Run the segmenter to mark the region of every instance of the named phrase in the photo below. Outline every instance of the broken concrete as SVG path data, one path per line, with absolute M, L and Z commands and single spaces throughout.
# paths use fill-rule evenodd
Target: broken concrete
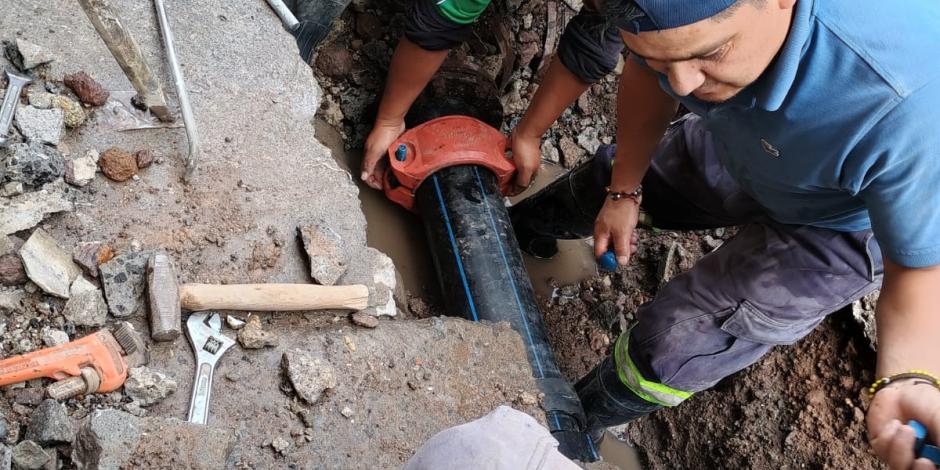
M 81 157 L 69 159 L 65 159 L 65 167 L 64 176 L 66 182 L 75 186 L 83 187 L 89 183 L 94 179 L 98 169 L 98 164 L 99 154 L 94 150 L 89 150 Z
M 25 437 L 41 445 L 46 446 L 70 443 L 74 440 L 74 432 L 65 405 L 53 399 L 45 399 L 31 414 Z
M 12 449 L 5 445 L 0 444 L 0 470 L 10 470 L 12 465 Z
M 54 456 L 34 442 L 29 440 L 24 440 L 12 448 L 12 461 L 16 469 L 31 470 L 38 470 L 43 468 Z
M 348 264 L 348 256 L 342 239 L 336 231 L 324 224 L 297 228 L 310 262 L 310 276 L 318 283 L 322 285 L 334 285 L 345 274 Z
M 17 48 L 23 60 L 23 68 L 27 69 L 32 69 L 36 67 L 53 61 L 55 57 L 42 47 L 29 41 L 17 38 L 16 43 Z
M 93 241 L 91 242 L 82 242 L 77 244 L 73 250 L 73 259 L 82 269 L 85 273 L 94 278 L 98 278 L 100 265 L 109 261 L 114 258 L 114 252 L 111 246 L 99 241 Z
M 0 288 L 0 312 L 11 312 L 19 310 L 22 306 L 22 303 L 25 297 L 25 293 L 19 290 L 5 289 Z
M 249 317 L 244 327 L 238 330 L 237 338 L 242 347 L 248 349 L 260 349 L 260 348 L 277 346 L 278 342 L 277 336 L 264 330 L 262 326 L 258 315 L 254 315 Z
M 69 290 L 73 282 L 80 274 L 80 269 L 72 260 L 70 255 L 66 252 L 42 229 L 36 229 L 19 252 L 27 274 L 34 283 L 47 293 L 65 299 L 69 299 Z
M 52 328 L 46 327 L 41 331 L 41 340 L 46 347 L 52 347 L 67 343 L 70 341 L 68 334 L 64 331 Z
M 140 406 L 145 407 L 153 405 L 162 401 L 168 396 L 176 391 L 177 385 L 175 381 L 164 374 L 150 369 L 146 367 L 137 367 L 129 370 L 129 376 L 124 385 L 125 394 L 133 400 Z
M 110 312 L 116 317 L 121 318 L 138 315 L 144 306 L 144 295 L 146 286 L 145 271 L 152 252 L 131 252 L 122 254 L 99 266 L 99 271 Z
M 282 366 L 296 393 L 305 401 L 310 404 L 315 404 L 326 390 L 336 387 L 336 373 L 332 365 L 321 357 L 299 350 L 295 350 L 283 353 Z
M 105 325 L 107 318 L 107 306 L 101 290 L 81 276 L 77 276 L 70 289 L 70 296 L 63 311 L 63 316 L 77 326 L 92 327 L 100 327 Z
M 55 181 L 64 175 L 65 160 L 61 153 L 54 148 L 34 141 L 29 143 L 21 143 L 10 146 L 8 150 L 0 151 L 0 159 L 6 153 L 4 179 L 9 182 L 19 182 L 30 187 L 39 187 Z
M 56 108 L 46 109 L 39 109 L 32 106 L 21 106 L 17 109 L 14 121 L 19 132 L 31 143 L 45 143 L 53 145 L 58 145 L 64 131 L 64 112 L 60 109 Z
M 7 235 L 32 228 L 42 221 L 49 214 L 73 210 L 73 204 L 63 191 L 59 184 L 52 183 L 44 186 L 42 190 L 28 193 L 14 198 L 0 199 L 0 235 Z
M 112 409 L 94 411 L 83 423 L 77 435 L 73 448 L 72 458 L 78 469 L 111 468 L 169 468 L 214 469 L 226 468 L 229 454 L 234 444 L 233 432 L 183 422 L 175 419 L 151 418 L 140 418 Z

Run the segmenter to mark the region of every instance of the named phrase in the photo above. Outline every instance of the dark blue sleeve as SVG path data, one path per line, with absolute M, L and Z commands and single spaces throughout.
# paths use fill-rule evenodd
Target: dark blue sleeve
M 407 15 L 404 34 L 409 40 L 425 50 L 437 51 L 451 49 L 459 45 L 472 37 L 472 24 L 461 25 L 445 18 L 437 7 L 435 0 L 413 0 Z
M 620 55 L 624 47 L 618 28 L 613 25 L 608 25 L 606 18 L 585 6 L 568 24 L 559 43 L 558 56 L 564 66 L 581 80 L 587 83 L 596 83 L 616 67 Z

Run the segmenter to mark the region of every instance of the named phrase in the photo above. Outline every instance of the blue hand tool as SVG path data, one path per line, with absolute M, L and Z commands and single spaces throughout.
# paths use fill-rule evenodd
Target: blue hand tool
M 912 420 L 907 423 L 915 430 L 915 444 L 914 449 L 915 455 L 919 458 L 925 458 L 931 461 L 936 466 L 940 467 L 940 449 L 936 446 L 926 443 L 927 437 L 927 430 L 925 426 L 917 421 Z

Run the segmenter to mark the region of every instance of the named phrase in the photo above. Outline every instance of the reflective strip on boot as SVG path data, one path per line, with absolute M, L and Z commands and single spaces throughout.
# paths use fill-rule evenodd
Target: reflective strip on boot
M 663 406 L 670 407 L 676 406 L 686 399 L 692 396 L 692 393 L 672 388 L 662 384 L 646 380 L 640 373 L 628 354 L 628 342 L 629 332 L 621 335 L 615 344 L 615 366 L 621 382 L 629 389 L 638 396 L 649 402 Z

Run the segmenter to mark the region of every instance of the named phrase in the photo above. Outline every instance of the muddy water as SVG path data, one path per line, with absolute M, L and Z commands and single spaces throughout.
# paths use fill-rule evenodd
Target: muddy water
M 373 190 L 354 177 L 360 191 L 359 195 L 368 225 L 367 232 L 368 243 L 390 256 L 401 273 L 406 289 L 412 294 L 435 300 L 440 298 L 438 283 L 420 219 L 415 215 L 388 201 L 381 192 Z M 554 285 L 570 284 L 595 274 L 597 269 L 591 253 L 591 245 L 582 240 L 559 241 L 559 254 L 549 260 L 536 259 L 524 254 L 525 264 L 537 295 L 550 298 Z M 318 139 L 331 149 L 337 162 L 355 176 L 359 174 L 361 155 L 360 151 L 345 151 L 341 137 L 332 127 L 318 120 L 315 127 Z M 518 200 L 536 192 L 562 173 L 563 169 L 559 165 L 543 164 L 536 185 L 512 200 Z

